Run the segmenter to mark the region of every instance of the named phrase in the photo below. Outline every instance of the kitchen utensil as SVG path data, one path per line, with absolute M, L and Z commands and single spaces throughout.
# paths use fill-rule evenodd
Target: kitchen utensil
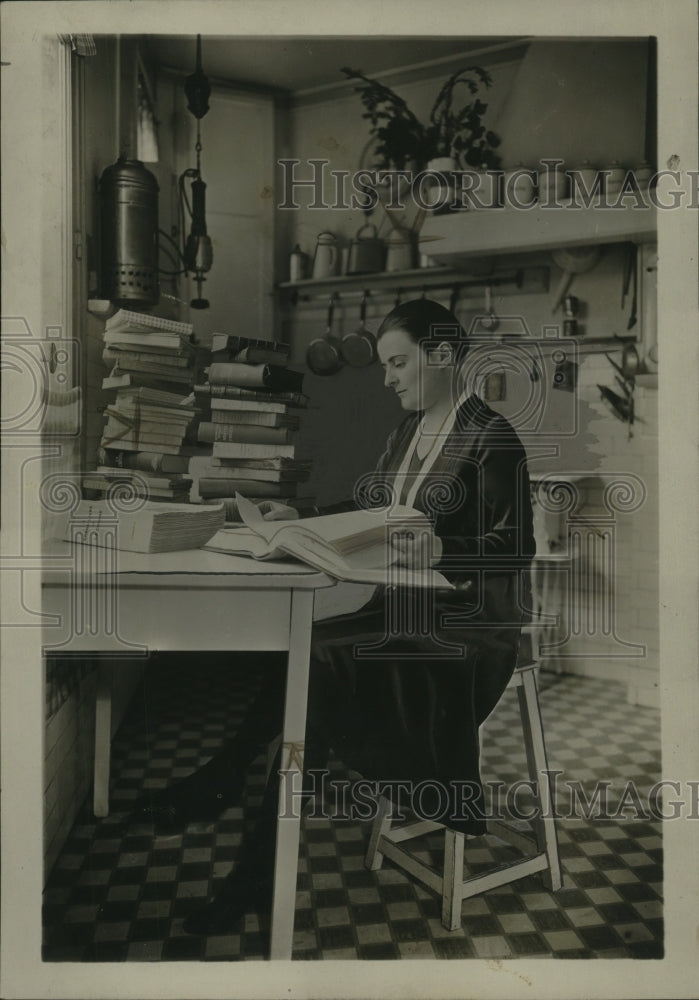
M 301 251 L 300 246 L 296 243 L 289 257 L 289 281 L 296 282 L 305 278 L 307 274 L 308 255 Z
M 552 169 L 546 168 L 539 171 L 538 180 L 538 196 L 540 204 L 552 204 L 558 199 L 564 198 L 567 193 L 568 181 L 568 177 L 561 168 L 561 164 L 556 164 Z
M 605 356 L 616 372 L 624 379 L 626 378 L 623 368 L 607 353 L 605 353 Z
M 653 173 L 651 166 L 647 161 L 644 161 L 634 168 L 633 175 L 639 190 L 643 191 L 648 189 Z
M 597 386 L 601 394 L 603 400 L 615 415 L 621 420 L 626 423 L 632 424 L 634 416 L 633 411 L 633 399 L 625 399 L 607 387 L 599 384 Z
M 382 271 L 384 267 L 385 248 L 383 241 L 379 239 L 376 227 L 373 223 L 366 222 L 358 231 L 354 240 L 351 244 L 347 274 L 359 274 L 376 273 Z
M 580 193 L 581 199 L 591 195 L 594 190 L 598 175 L 597 169 L 591 164 L 589 160 L 584 160 L 577 168 L 568 170 L 567 173 L 570 180 L 572 190 L 571 193 L 573 199 L 578 205 L 577 196 Z
M 490 286 L 486 286 L 485 293 L 485 315 L 481 318 L 480 323 L 481 328 L 487 332 L 492 333 L 496 331 L 499 325 L 499 321 L 493 309 L 492 302 L 491 290 Z
M 632 344 L 626 344 L 622 351 L 621 368 L 625 379 L 633 379 L 638 372 L 640 365 L 640 358 L 636 347 Z
M 564 271 L 555 294 L 552 312 L 556 312 L 566 294 L 575 275 L 587 272 L 596 266 L 602 254 L 602 249 L 598 246 L 590 246 L 586 247 L 575 247 L 559 249 L 552 251 L 553 261 Z
M 385 268 L 387 272 L 392 272 L 412 269 L 414 265 L 414 243 L 412 234 L 409 230 L 395 226 L 393 230 L 386 238 L 386 263 Z
M 624 308 L 630 284 L 631 276 L 634 260 L 634 250 L 633 245 L 627 244 L 625 251 L 624 267 L 622 287 L 621 308 Z
M 633 287 L 631 311 L 627 325 L 627 330 L 631 330 L 636 325 L 637 319 L 638 283 L 638 247 L 634 245 L 633 250 L 632 269 Z
M 330 298 L 327 319 L 327 327 L 325 336 L 312 340 L 307 349 L 306 361 L 309 369 L 316 375 L 331 375 L 337 373 L 343 366 L 339 340 L 332 332 L 335 302 L 339 297 L 336 292 Z
M 365 290 L 360 305 L 360 323 L 356 329 L 342 338 L 341 346 L 342 356 L 346 363 L 357 368 L 368 366 L 376 360 L 376 340 L 372 332 L 367 329 L 365 323 L 367 299 L 370 293 Z
M 564 311 L 564 315 L 568 318 L 572 319 L 577 317 L 579 308 L 579 300 L 576 296 L 569 295 L 565 296 L 563 301 Z
M 323 232 L 318 235 L 315 251 L 313 266 L 313 278 L 317 280 L 331 277 L 336 274 L 339 254 L 336 238 L 331 232 Z
M 604 180 L 604 188 L 605 194 L 609 196 L 616 195 L 620 192 L 626 173 L 624 167 L 616 160 L 605 167 L 602 173 Z
M 524 167 L 523 163 L 518 163 L 515 167 L 505 172 L 503 179 L 503 199 L 506 207 L 513 205 L 518 208 L 530 207 L 534 200 L 536 173 Z

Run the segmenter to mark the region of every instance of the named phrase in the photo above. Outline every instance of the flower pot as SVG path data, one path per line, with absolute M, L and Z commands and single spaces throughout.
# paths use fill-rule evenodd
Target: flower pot
M 454 174 L 458 168 L 454 157 L 439 157 L 428 161 L 425 172 L 427 176 L 420 187 L 425 209 L 426 208 L 437 214 L 452 211 L 454 206 L 455 187 Z

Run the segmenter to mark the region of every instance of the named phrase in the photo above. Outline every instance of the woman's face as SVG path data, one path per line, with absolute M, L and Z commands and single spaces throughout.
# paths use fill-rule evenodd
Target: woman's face
M 377 352 L 385 374 L 384 385 L 396 392 L 405 410 L 418 410 L 429 409 L 451 392 L 451 367 L 437 350 L 424 351 L 420 345 L 414 342 L 406 331 L 397 328 L 388 330 L 378 339 Z

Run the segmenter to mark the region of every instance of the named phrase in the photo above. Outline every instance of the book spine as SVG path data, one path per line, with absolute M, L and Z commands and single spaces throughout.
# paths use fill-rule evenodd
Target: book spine
M 175 486 L 179 484 L 186 484 L 190 482 L 191 478 L 188 473 L 171 473 L 154 472 L 150 470 L 139 470 L 122 467 L 118 468 L 104 465 L 98 465 L 94 474 L 115 480 L 131 481 L 137 479 L 141 479 L 148 483 L 161 486 Z
M 157 439 L 145 439 L 133 440 L 118 438 L 103 437 L 100 442 L 100 447 L 107 448 L 113 448 L 118 445 L 119 450 L 137 452 L 144 451 L 149 447 L 157 448 L 159 452 L 165 455 L 179 455 L 181 445 L 167 442 L 163 442 Z
M 137 471 L 171 473 L 187 473 L 190 458 L 177 454 L 143 450 L 137 451 L 101 447 L 98 453 L 98 460 L 100 464 L 115 468 L 123 468 Z
M 111 435 L 128 437 L 151 436 L 159 436 L 165 441 L 181 441 L 185 435 L 186 427 L 179 427 L 165 421 L 135 420 L 110 419 L 104 424 L 103 435 L 107 436 Z
M 227 349 L 212 351 L 212 362 L 219 363 L 271 364 L 283 367 L 286 363 L 287 356 L 283 353 L 267 349 L 248 346 L 239 351 Z
M 144 384 L 150 384 L 151 377 L 175 383 L 181 384 L 183 390 L 193 382 L 193 369 L 187 369 L 156 365 L 145 366 L 140 364 L 127 362 L 123 364 L 117 360 L 110 375 L 115 376 L 127 374 L 133 374 L 141 376 Z
M 220 458 L 251 459 L 282 458 L 294 459 L 295 449 L 295 444 L 258 444 L 234 442 L 213 442 L 213 457 Z
M 268 414 L 274 414 L 283 415 L 288 414 L 289 408 L 288 403 L 283 403 L 220 397 L 212 395 L 209 398 L 212 412 L 229 412 L 241 415 Z M 244 419 L 249 419 L 246 415 Z
M 147 371 L 152 368 L 158 369 L 162 368 L 187 369 L 193 367 L 193 355 L 186 356 L 173 354 L 155 353 L 136 353 L 105 348 L 102 353 L 102 359 L 107 364 L 116 365 L 123 370 L 130 367 L 134 370 L 142 370 Z
M 253 425 L 237 424 L 224 424 L 204 421 L 199 424 L 198 433 L 198 440 L 203 443 L 211 444 L 217 441 L 228 442 L 240 442 L 258 444 L 288 444 L 292 439 L 292 432 L 289 428 L 259 427 Z
M 165 392 L 183 398 L 190 380 L 182 384 L 172 381 L 169 376 L 160 378 L 139 373 L 124 373 L 115 368 L 109 376 L 105 376 L 102 381 L 102 390 L 147 388 Z
M 148 348 L 168 348 L 178 351 L 188 342 L 176 334 L 158 333 L 129 333 L 121 332 L 105 332 L 104 341 L 107 347 L 117 344 L 131 345 L 133 348 L 142 345 Z
M 129 404 L 123 401 L 118 401 L 113 405 L 106 407 L 104 411 L 105 415 L 127 423 L 152 421 L 167 424 L 174 427 L 182 426 L 186 427 L 196 415 L 196 411 L 185 408 L 174 408 L 152 404 Z
M 299 423 L 297 418 L 275 413 L 223 410 L 212 409 L 211 419 L 213 423 L 228 425 L 243 425 L 279 428 L 298 429 Z
M 301 392 L 303 385 L 303 373 L 297 372 L 275 365 L 268 364 L 262 365 L 250 365 L 235 363 L 227 363 L 215 362 L 210 365 L 208 374 L 209 382 L 213 384 L 255 388 L 259 389 L 265 387 L 273 391 Z
M 198 481 L 198 491 L 200 496 L 209 498 L 234 496 L 237 491 L 245 496 L 264 497 L 293 497 L 296 493 L 296 485 L 292 483 L 274 483 L 255 480 L 233 478 L 225 479 L 217 479 L 203 478 Z
M 312 466 L 312 462 L 293 458 L 272 457 L 268 458 L 247 458 L 229 459 L 218 457 L 210 457 L 212 464 L 217 467 L 228 467 L 234 463 L 247 468 L 250 470 L 255 469 L 281 470 L 285 471 L 310 473 Z M 245 475 L 251 475 L 250 471 Z
M 291 470 L 268 469 L 251 467 L 241 463 L 232 462 L 229 466 L 214 466 L 210 458 L 206 463 L 196 459 L 190 462 L 189 472 L 194 478 L 203 479 L 229 480 L 233 478 L 242 479 L 250 479 L 274 483 L 295 483 L 307 481 L 308 473 L 303 471 L 295 472 Z
M 186 398 L 181 392 L 173 393 L 154 389 L 150 386 L 142 386 L 138 387 L 124 386 L 117 390 L 115 405 L 137 406 L 152 405 L 184 412 L 196 412 L 194 406 L 190 405 L 184 406 L 182 401 Z
M 106 320 L 105 329 L 110 330 L 130 325 L 145 329 L 154 329 L 174 332 L 189 335 L 193 332 L 192 324 L 127 309 L 120 309 L 112 316 Z
M 290 352 L 290 346 L 277 341 L 272 341 L 261 339 L 215 333 L 212 336 L 212 351 L 219 352 L 239 353 L 249 348 L 266 351 L 285 358 Z
M 212 398 L 251 401 L 265 404 L 270 403 L 280 403 L 302 408 L 308 408 L 308 398 L 301 393 L 291 392 L 271 392 L 263 389 L 254 389 L 224 384 L 216 384 L 209 382 L 201 384 L 194 385 L 194 393 L 204 397 L 208 396 Z
M 230 385 L 255 388 L 260 388 L 264 386 L 265 365 L 248 365 L 236 363 L 229 363 L 215 362 L 210 365 L 208 373 L 209 382 L 213 385 Z

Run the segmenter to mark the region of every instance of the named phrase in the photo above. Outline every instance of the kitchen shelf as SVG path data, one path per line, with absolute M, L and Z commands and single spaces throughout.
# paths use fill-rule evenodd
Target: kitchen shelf
M 614 208 L 593 207 L 580 209 L 564 203 L 559 207 L 518 210 L 510 207 L 474 210 L 431 216 L 424 223 L 420 235 L 424 251 L 443 264 L 453 266 L 469 258 L 488 255 L 539 251 L 566 247 L 585 246 L 627 242 L 648 243 L 657 240 L 656 213 L 653 207 L 639 209 L 629 206 Z
M 473 287 L 479 289 L 487 287 L 498 288 L 502 295 L 508 285 L 512 291 L 521 294 L 547 292 L 549 287 L 549 267 L 541 265 L 510 267 L 499 272 L 490 266 L 476 270 L 471 262 L 469 269 L 441 266 L 357 275 L 338 275 L 322 279 L 305 279 L 295 282 L 283 282 L 276 285 L 279 290 L 289 294 L 292 302 L 305 301 L 335 292 L 340 295 L 346 293 L 361 295 L 365 289 L 389 295 L 398 291 Z

